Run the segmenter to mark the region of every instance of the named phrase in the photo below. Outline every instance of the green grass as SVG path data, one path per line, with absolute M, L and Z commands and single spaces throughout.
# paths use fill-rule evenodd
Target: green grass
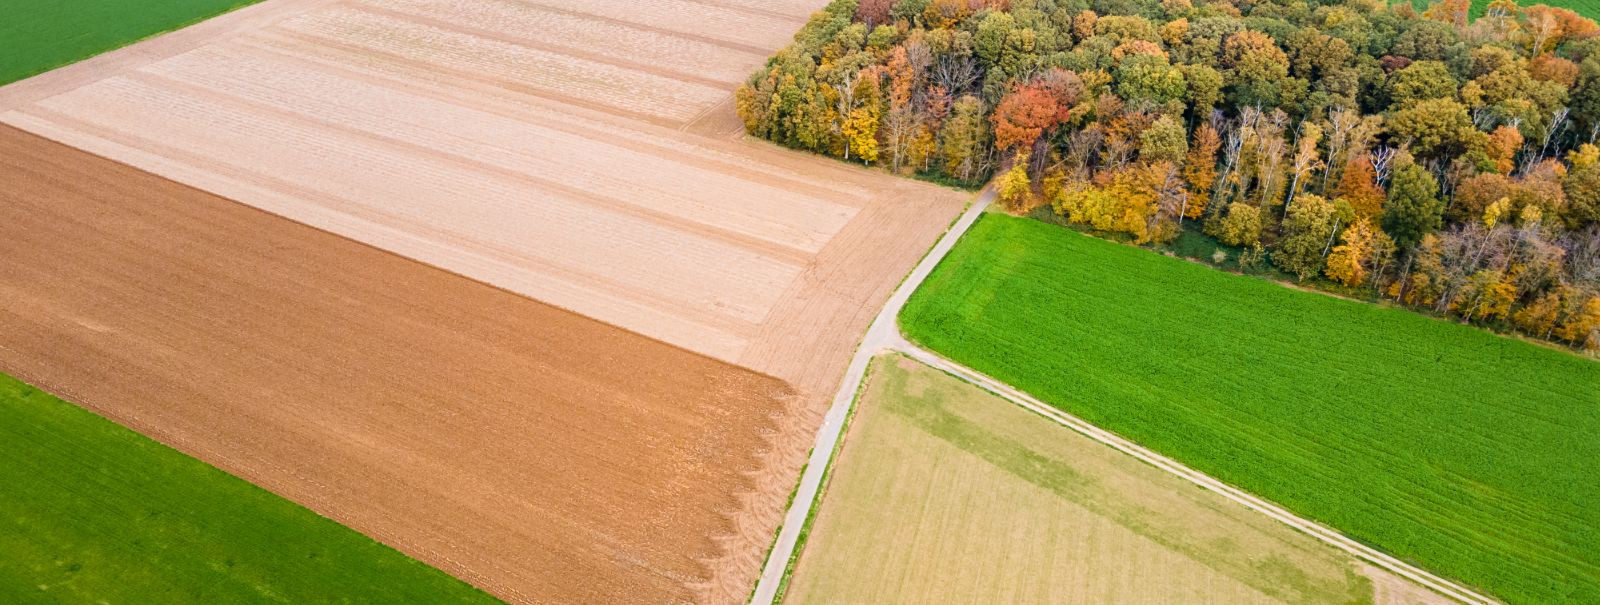
M 308 510 L 12 378 L 0 375 L 0 603 L 492 603 L 496 600 L 466 584 Z
M 1523 4 L 1524 7 L 1536 4 L 1544 4 L 1555 7 L 1571 9 L 1580 15 L 1592 19 L 1600 19 L 1600 0 L 1544 0 L 1542 1 Z M 1488 0 L 1474 0 L 1472 11 L 1473 16 L 1480 16 L 1487 10 Z
M 1037 221 L 990 214 L 977 223 L 914 296 L 900 319 L 912 339 L 1081 417 L 1336 528 L 1368 544 L 1516 603 L 1600 603 L 1600 362 L 1402 310 L 1310 293 L 1093 238 Z
M 5 0 L 0 6 L 0 68 L 0 86 L 105 52 L 156 34 L 176 29 L 252 3 L 257 0 Z
M 1527 2 L 1519 1 L 1518 5 L 1525 8 L 1537 4 L 1543 4 L 1554 7 L 1571 9 L 1580 15 L 1592 19 L 1600 19 L 1600 0 L 1543 0 L 1536 2 Z M 1473 0 L 1469 12 L 1470 18 L 1474 19 L 1484 16 L 1491 0 Z M 1419 11 L 1425 10 L 1438 0 L 1412 0 L 1412 5 Z

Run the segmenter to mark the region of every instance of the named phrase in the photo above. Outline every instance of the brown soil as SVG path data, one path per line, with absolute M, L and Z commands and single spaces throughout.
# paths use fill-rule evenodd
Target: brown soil
M 805 8 L 823 1 L 555 0 L 271 0 L 215 20 L 0 89 L 0 121 L 173 180 L 713 357 L 828 392 L 877 304 L 957 212 L 966 195 L 729 135 L 740 130 L 731 101 L 733 87 L 801 25 Z
M 765 458 L 728 460 L 741 483 L 677 482 L 640 468 L 641 489 L 717 485 L 706 498 L 742 491 L 736 502 L 688 500 L 674 506 L 685 516 L 736 511 L 712 543 L 677 542 L 680 550 L 656 554 L 704 564 L 695 572 L 674 569 L 669 580 L 691 585 L 698 601 L 733 602 L 748 596 L 822 415 L 862 334 L 882 303 L 971 196 L 747 139 L 733 110 L 732 88 L 795 32 L 824 0 L 270 0 L 0 89 L 0 121 L 186 185 L 787 382 L 797 402 L 778 425 L 764 413 L 726 414 L 714 425 L 741 435 L 768 435 Z M 182 383 L 194 396 L 249 400 L 251 377 L 230 380 L 233 365 L 211 363 L 187 347 L 166 353 L 207 379 Z M 527 379 L 524 366 L 483 365 L 466 344 L 445 355 L 452 378 L 470 370 L 477 384 Z M 630 434 L 632 424 L 606 425 L 605 439 L 645 439 L 657 448 L 697 448 L 697 434 L 669 418 L 658 436 Z M 93 323 L 72 325 L 73 307 L 42 301 L 33 312 L 55 318 L 56 339 L 105 342 Z M 255 324 L 284 313 L 272 302 L 227 310 L 231 318 L 183 337 L 230 339 L 228 323 Z M 339 371 L 394 375 L 394 363 L 433 367 L 439 360 L 344 355 Z M 579 401 L 632 374 L 620 369 L 596 383 L 576 381 L 536 398 Z M 297 257 L 295 270 L 348 278 L 359 264 L 330 265 L 321 252 Z M 125 289 L 162 287 L 170 269 L 149 258 L 142 281 L 106 270 Z M 37 377 L 80 372 L 67 352 L 35 358 Z M 368 308 L 365 330 L 408 329 L 416 320 Z M 326 333 L 283 325 L 273 333 L 311 350 Z M 544 559 L 577 571 L 598 563 L 549 546 Z M 571 353 L 522 349 L 527 367 L 565 363 Z M 572 548 L 592 550 L 619 540 L 610 526 L 594 525 L 593 544 L 574 539 Z M 103 355 L 139 356 L 152 343 L 106 343 Z M 421 397 L 470 399 L 473 391 L 442 383 Z M 525 511 L 508 506 L 484 514 L 491 522 L 516 524 Z M 486 586 L 481 564 L 465 563 L 445 568 Z M 175 432 L 159 417 L 133 425 L 161 439 Z M 255 351 L 254 338 L 235 341 L 231 359 L 277 353 Z M 691 358 L 679 379 L 697 385 L 705 359 Z M 206 460 L 228 466 L 225 450 L 190 446 Z M 123 223 L 96 235 L 94 241 L 133 237 Z M 377 537 L 401 546 L 415 542 L 401 527 Z M 580 486 L 582 470 L 546 475 Z M 146 219 L 183 225 L 195 222 L 181 214 Z M 586 426 L 617 418 L 562 418 Z M 342 301 L 341 285 L 316 295 Z M 219 415 L 248 402 L 218 402 Z M 449 557 L 467 561 L 471 544 Z
M 760 551 L 772 521 L 749 511 L 777 510 L 783 496 L 752 491 L 791 478 L 785 451 L 770 440 L 815 423 L 785 383 L 234 203 L 13 129 L 0 129 L 0 371 L 15 375 L 357 529 L 509 600 L 576 602 L 728 601 L 743 597 L 716 587 L 743 582 L 719 576 L 730 550 Z

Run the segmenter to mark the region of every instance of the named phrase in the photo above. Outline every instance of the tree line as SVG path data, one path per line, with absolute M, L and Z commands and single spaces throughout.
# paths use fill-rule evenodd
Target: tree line
M 1600 348 L 1600 40 L 1597 24 L 1567 9 L 1494 0 L 1482 18 L 1469 19 L 1470 0 L 1442 0 L 1424 9 L 1364 0 L 833 0 L 737 91 L 738 111 L 749 133 L 778 143 L 911 174 L 975 185 L 993 180 L 1002 204 L 1017 212 L 1046 206 L 1066 220 L 1144 243 L 1167 243 L 1187 231 L 1200 231 L 1226 245 L 1212 261 L 1278 269 L 1300 279 L 1375 293 L 1403 304 L 1586 349 Z

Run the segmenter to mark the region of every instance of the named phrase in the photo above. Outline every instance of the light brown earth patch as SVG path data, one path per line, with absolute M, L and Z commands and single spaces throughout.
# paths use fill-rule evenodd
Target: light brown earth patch
M 509 600 L 553 602 L 734 601 L 743 570 L 728 558 L 764 548 L 783 495 L 771 487 L 792 481 L 786 439 L 817 422 L 783 382 L 274 216 L 4 126 L 0 131 L 0 314 L 0 371 L 24 379 L 339 521 Z

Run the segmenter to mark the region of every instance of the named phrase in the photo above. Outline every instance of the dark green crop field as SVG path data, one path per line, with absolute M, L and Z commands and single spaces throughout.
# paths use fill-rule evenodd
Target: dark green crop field
M 0 6 L 0 85 L 15 81 L 105 52 L 156 34 L 182 27 L 251 3 L 257 0 L 5 0 Z
M 466 584 L 308 510 L 84 410 L 0 374 L 0 603 L 493 603 L 493 598 Z
M 1059 407 L 1409 561 L 1516 603 L 1600 603 L 1600 362 L 1402 310 L 1308 293 L 1097 239 L 1028 219 L 989 214 L 981 219 L 915 294 L 900 320 L 911 339 Z

